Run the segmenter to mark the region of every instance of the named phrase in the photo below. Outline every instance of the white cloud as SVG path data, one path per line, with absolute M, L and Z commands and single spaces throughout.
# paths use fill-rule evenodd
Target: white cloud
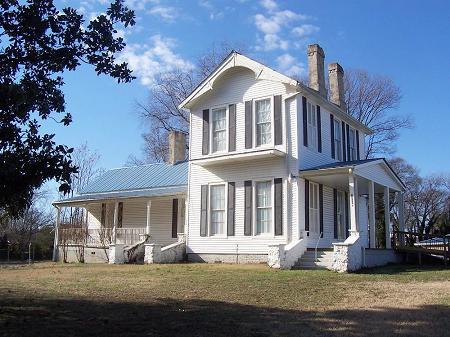
M 166 7 L 158 5 L 152 8 L 147 12 L 152 15 L 158 16 L 163 20 L 168 22 L 172 22 L 177 18 L 179 13 L 178 12 L 176 8 L 172 7 Z
M 320 31 L 320 28 L 317 26 L 310 24 L 303 24 L 303 25 L 293 28 L 292 32 L 296 35 L 302 38 L 312 34 Z
M 160 35 L 155 35 L 150 38 L 151 44 L 128 44 L 119 58 L 118 62 L 127 62 L 132 70 L 134 75 L 138 77 L 142 85 L 151 87 L 154 83 L 156 76 L 178 69 L 190 70 L 194 68 L 193 64 L 174 52 L 174 49 L 176 45 L 174 39 L 165 38 Z
M 276 58 L 277 67 L 280 71 L 281 72 L 289 76 L 301 76 L 305 74 L 306 73 L 306 69 L 304 63 L 300 62 L 294 57 L 290 54 L 289 53 L 285 53 Z
M 262 6 L 269 11 L 272 11 L 278 8 L 276 1 L 272 0 L 261 0 L 261 6 Z
M 264 36 L 257 39 L 258 43 L 255 50 L 266 50 L 266 51 L 279 49 L 286 50 L 290 42 L 283 36 L 290 28 L 292 23 L 302 20 L 306 20 L 310 18 L 309 16 L 286 9 L 284 10 L 279 9 L 278 4 L 273 0 L 262 0 L 260 3 L 262 7 L 266 10 L 266 13 L 257 13 L 254 17 L 254 23 L 257 29 Z

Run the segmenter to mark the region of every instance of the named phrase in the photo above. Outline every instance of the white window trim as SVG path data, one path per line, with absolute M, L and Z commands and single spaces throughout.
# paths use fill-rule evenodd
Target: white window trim
M 209 136 L 210 155 L 214 155 L 228 153 L 229 151 L 229 105 L 227 104 L 222 104 L 220 105 L 214 106 L 210 108 L 210 117 L 209 130 L 210 138 Z M 226 121 L 225 130 L 225 150 L 219 151 L 213 151 L 214 147 L 213 144 L 214 140 L 213 133 L 213 110 L 218 110 L 220 109 L 224 109 L 226 110 L 225 117 L 225 123 Z
M 253 99 L 252 106 L 252 141 L 254 146 L 252 147 L 260 149 L 269 148 L 273 148 L 274 146 L 274 96 L 263 96 L 265 97 L 260 97 Z M 264 100 L 266 99 L 270 99 L 271 115 L 271 142 L 267 144 L 259 145 L 257 145 L 257 138 L 256 131 L 257 133 L 256 122 L 256 102 L 259 101 Z
M 308 193 L 310 193 L 309 196 L 309 232 L 315 234 L 320 234 L 320 200 L 319 184 L 314 182 L 310 182 L 309 184 L 310 184 Z M 317 193 L 317 203 L 318 201 L 317 209 L 311 207 L 312 203 L 311 198 L 311 191 L 313 186 L 315 186 Z M 313 210 L 318 212 L 317 221 L 318 219 L 317 228 L 317 232 L 313 231 L 313 225 L 311 221 L 311 215 Z
M 267 177 L 265 178 L 260 178 L 252 181 L 252 220 L 253 238 L 265 238 L 263 239 L 271 238 L 275 238 L 274 231 L 274 177 Z M 270 181 L 271 187 L 271 198 L 272 222 L 269 228 L 269 232 L 267 233 L 257 234 L 257 209 L 256 205 L 257 201 L 256 186 L 258 182 L 267 182 Z
M 306 114 L 307 116 L 306 121 L 307 125 L 306 129 L 307 129 L 308 144 L 307 148 L 316 152 L 318 152 L 318 131 L 317 108 L 317 104 L 309 100 L 308 99 L 306 104 L 307 110 Z M 315 127 L 314 147 L 309 140 L 310 135 L 309 128 L 310 122 L 309 124 L 310 118 L 309 120 L 308 106 L 308 102 L 311 106 L 315 106 L 315 107 L 314 111 L 316 124 Z
M 208 186 L 208 220 L 207 233 L 209 238 L 227 238 L 227 224 L 228 196 L 228 183 L 223 181 L 221 182 L 209 183 Z M 211 186 L 220 186 L 218 185 L 223 185 L 225 186 L 224 191 L 225 202 L 224 215 L 224 233 L 222 234 L 218 234 L 212 235 L 211 224 L 211 190 Z
M 340 161 L 344 160 L 343 159 L 343 150 L 342 146 L 343 142 L 342 125 L 342 121 L 336 118 L 334 118 L 333 121 L 333 131 L 335 137 L 336 134 L 335 123 L 338 122 L 338 127 L 339 133 L 341 136 L 340 142 L 340 146 L 338 146 L 338 150 L 340 155 L 340 158 L 338 158 L 338 154 L 336 152 L 336 136 L 335 138 L 334 136 L 333 143 L 335 147 L 335 160 Z

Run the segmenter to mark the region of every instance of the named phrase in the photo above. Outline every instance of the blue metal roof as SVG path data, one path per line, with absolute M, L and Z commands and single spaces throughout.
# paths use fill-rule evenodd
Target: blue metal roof
M 313 167 L 300 170 L 301 171 L 305 171 L 318 170 L 335 168 L 352 167 L 358 165 L 360 165 L 366 163 L 380 160 L 384 160 L 384 158 L 375 158 L 373 159 L 367 159 L 361 160 L 347 161 L 335 162 L 318 166 Z
M 86 194 L 141 190 L 174 186 L 180 186 L 187 185 L 188 177 L 188 162 L 184 161 L 172 165 L 164 163 L 159 163 L 139 166 L 118 168 L 107 171 L 94 181 L 77 193 L 81 195 Z

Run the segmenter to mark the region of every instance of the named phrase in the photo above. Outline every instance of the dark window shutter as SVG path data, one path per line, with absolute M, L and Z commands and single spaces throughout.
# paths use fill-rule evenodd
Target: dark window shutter
M 307 131 L 308 133 L 307 120 L 307 102 L 306 97 L 303 96 L 302 98 L 303 116 L 303 143 L 306 148 L 308 145 L 308 136 Z
M 347 160 L 350 160 L 350 141 L 349 139 L 350 135 L 349 130 L 349 126 L 350 125 L 346 124 L 346 128 L 347 140 Z
M 252 106 L 253 102 L 251 101 L 246 101 L 245 104 L 245 148 L 248 149 L 252 148 L 252 141 L 253 133 L 252 135 L 253 125 Z
M 172 206 L 172 238 L 177 238 L 178 224 L 178 199 L 173 199 Z
M 338 231 L 337 224 L 338 226 L 337 211 L 337 190 L 335 189 L 333 189 L 333 212 L 334 230 L 334 238 L 337 239 L 338 237 Z
M 334 123 L 334 117 L 331 113 L 330 116 L 330 125 L 331 143 L 331 156 L 334 160 L 336 156 L 335 151 L 335 146 Z
M 320 228 L 320 232 L 322 236 L 323 234 L 324 219 L 323 206 L 323 185 L 321 184 L 319 184 L 319 210 Z
M 319 105 L 317 105 L 317 126 L 318 144 L 318 152 L 322 153 L 322 133 L 321 126 L 322 128 L 321 121 L 321 110 Z
M 305 231 L 309 231 L 309 181 L 305 179 Z
M 360 131 L 356 130 L 356 146 L 357 156 L 357 160 L 360 160 L 360 145 L 359 132 Z
M 232 152 L 236 150 L 236 104 L 230 104 L 229 107 L 229 145 L 228 149 L 231 153 Z
M 200 230 L 200 236 L 206 236 L 207 234 L 208 213 L 208 185 L 202 185 L 201 188 L 201 209 Z
M 118 205 L 118 228 L 122 228 L 123 224 L 123 202 L 119 202 Z
M 346 146 L 346 131 L 345 124 L 346 123 L 342 122 L 342 156 L 343 154 L 342 159 L 344 161 L 348 160 L 346 158 L 346 151 L 347 153 Z
M 203 128 L 202 147 L 202 154 L 205 155 L 209 154 L 209 145 L 210 141 L 209 128 L 209 109 L 205 109 L 204 111 L 203 109 Z
M 230 236 L 234 236 L 235 234 L 235 182 L 229 182 L 228 185 L 228 191 L 227 222 L 227 235 Z
M 346 230 L 345 237 L 348 238 L 349 234 L 349 201 L 348 194 L 349 193 L 345 192 L 345 214 Z
M 275 96 L 274 97 L 274 144 L 277 145 L 281 145 L 282 143 L 282 138 L 283 134 L 282 127 L 282 97 L 281 95 L 277 95 Z
M 274 209 L 275 215 L 275 235 L 282 235 L 283 233 L 282 212 L 283 212 L 282 207 L 283 202 L 282 199 L 282 195 L 283 195 L 282 191 L 283 189 L 282 178 L 275 178 L 274 181 L 274 205 L 275 211 Z
M 101 226 L 104 227 L 105 227 L 106 223 L 106 203 L 102 203 L 101 208 Z
M 248 236 L 252 235 L 252 181 L 245 181 L 244 184 L 245 193 L 244 204 L 245 211 L 244 216 L 244 235 Z

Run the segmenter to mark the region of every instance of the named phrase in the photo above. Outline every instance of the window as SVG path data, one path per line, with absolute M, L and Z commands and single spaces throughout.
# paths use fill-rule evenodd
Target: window
M 255 130 L 256 134 L 256 146 L 266 145 L 271 143 L 272 139 L 272 127 L 271 98 L 264 99 L 255 101 L 255 120 L 256 126 Z
M 349 142 L 350 154 L 349 159 L 350 161 L 355 160 L 357 159 L 356 150 L 356 134 L 354 129 L 350 128 L 349 129 Z
M 227 112 L 225 107 L 212 110 L 212 152 L 220 152 L 226 150 L 226 118 Z
M 262 182 L 256 182 L 255 190 L 256 198 L 256 234 L 266 234 L 271 232 L 272 224 L 272 181 L 264 181 Z
M 309 189 L 309 219 L 310 231 L 314 233 L 319 233 L 320 224 L 319 223 L 320 220 L 319 215 L 319 185 L 315 183 L 310 182 Z
M 213 235 L 221 235 L 225 234 L 225 185 L 211 185 L 210 188 L 210 233 L 213 237 Z
M 317 150 L 318 145 L 317 142 L 317 118 L 316 105 L 312 104 L 309 101 L 307 104 L 307 127 L 308 143 L 308 147 Z
M 342 160 L 342 139 L 341 122 L 338 120 L 334 119 L 334 142 L 335 158 L 340 161 Z
M 345 239 L 346 237 L 346 231 L 345 216 L 346 212 L 345 207 L 345 196 L 344 192 L 340 191 L 337 191 L 337 197 L 336 204 L 337 208 L 336 210 L 337 220 L 337 238 L 340 239 Z

